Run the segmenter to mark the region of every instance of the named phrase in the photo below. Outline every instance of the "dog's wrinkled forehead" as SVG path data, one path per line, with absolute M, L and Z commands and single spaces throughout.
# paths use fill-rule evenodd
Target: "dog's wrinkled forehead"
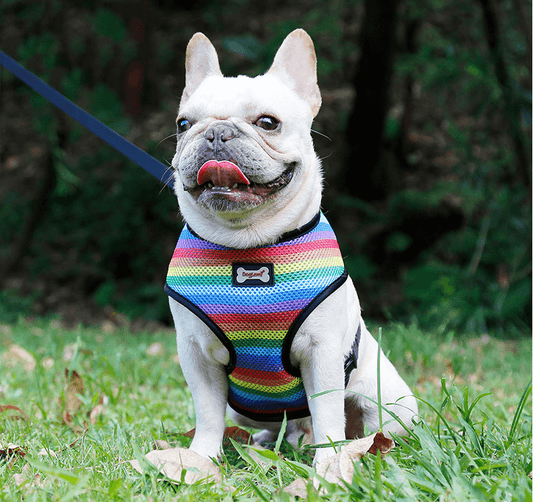
M 311 123 L 313 118 L 311 111 L 306 101 L 302 99 L 290 88 L 274 76 L 266 74 L 253 78 L 245 76 L 232 77 L 212 76 L 205 79 L 185 103 L 180 106 L 180 115 L 186 115 L 189 120 L 201 120 L 206 117 L 206 113 L 213 118 L 222 120 L 236 118 L 255 120 L 262 115 L 271 115 L 283 122 L 289 111 L 292 116 L 297 115 L 303 123 Z M 207 109 L 205 104 L 210 103 Z

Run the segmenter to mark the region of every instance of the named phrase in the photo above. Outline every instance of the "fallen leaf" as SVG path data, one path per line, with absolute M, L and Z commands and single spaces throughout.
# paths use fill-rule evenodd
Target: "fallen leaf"
M 252 438 L 251 434 L 245 430 L 235 426 L 231 427 L 227 427 L 225 430 L 224 435 L 225 438 L 230 438 L 239 443 L 244 444 L 249 444 Z
M 156 356 L 160 355 L 164 353 L 164 349 L 163 345 L 159 342 L 153 342 L 146 350 L 146 354 L 150 356 Z
M 201 480 L 222 482 L 222 477 L 220 469 L 211 461 L 203 457 L 190 449 L 178 448 L 172 448 L 164 450 L 154 450 L 146 454 L 145 458 L 159 469 L 171 480 L 177 483 L 183 483 L 191 484 Z M 144 473 L 140 464 L 136 459 L 129 462 L 137 472 Z
M 41 363 L 44 369 L 50 369 L 54 366 L 55 362 L 51 357 L 44 357 Z
M 329 482 L 336 483 L 342 478 L 340 470 L 339 459 L 340 453 L 337 453 L 336 455 L 328 457 L 322 460 L 316 467 L 316 472 L 318 476 L 324 479 Z M 314 483 L 316 488 L 320 487 L 317 479 Z
M 24 483 L 29 483 L 29 486 L 35 486 L 40 488 L 44 487 L 39 473 L 35 474 L 32 480 L 31 471 L 30 473 L 31 468 L 30 464 L 26 463 L 22 469 L 22 473 L 14 474 L 13 478 L 17 486 L 20 486 Z
M 226 439 L 230 438 L 239 443 L 244 444 L 249 444 L 251 441 L 252 435 L 245 430 L 235 426 L 231 427 L 226 427 L 224 434 L 224 438 Z M 194 438 L 195 432 L 195 428 L 189 431 L 182 434 L 187 437 Z M 227 440 L 226 445 L 231 444 Z
M 4 414 L 3 413 L 11 410 L 20 413 L 20 415 L 15 414 L 11 415 L 8 418 L 12 420 L 29 420 L 29 418 L 19 407 L 12 405 L 0 405 L 0 414 Z
M 376 455 L 378 450 L 381 451 L 382 455 L 388 454 L 395 445 L 394 441 L 390 438 L 386 437 L 383 433 L 379 432 L 374 435 L 374 440 L 371 447 L 368 449 L 368 453 Z
M 77 348 L 77 343 L 72 343 L 74 344 L 67 345 L 64 347 L 63 356 L 63 360 L 67 362 L 71 361 L 73 358 Z
M 23 364 L 24 368 L 27 372 L 32 372 L 35 368 L 36 364 L 35 357 L 26 350 L 20 346 L 14 344 L 9 347 L 8 351 L 4 354 L 3 358 L 8 364 L 10 363 L 15 365 L 21 363 Z
M 168 442 L 163 440 L 156 440 L 154 443 L 154 447 L 159 450 L 165 450 L 170 448 L 170 446 Z
M 97 405 L 89 412 L 89 422 L 93 425 L 97 423 L 98 417 L 104 413 L 104 396 L 102 396 L 99 401 Z
M 77 372 L 73 369 L 71 372 L 67 369 L 65 369 L 65 376 L 68 380 L 70 374 L 70 380 L 69 380 L 65 398 L 65 404 L 64 408 L 68 413 L 75 414 L 83 404 L 78 395 L 82 395 L 84 392 L 84 386 L 83 381 Z
M 316 469 L 317 475 L 325 479 L 329 482 L 338 482 L 343 480 L 349 483 L 352 481 L 354 470 L 354 463 L 360 460 L 367 452 L 376 455 L 378 450 L 384 455 L 390 452 L 394 445 L 394 441 L 379 432 L 370 436 L 355 440 L 342 447 L 340 451 L 335 455 L 327 458 L 320 462 Z
M 302 478 L 298 478 L 287 486 L 279 489 L 278 492 L 282 492 L 286 493 L 302 498 L 307 499 L 308 497 L 307 484 L 308 486 L 308 480 Z
M 26 454 L 22 446 L 17 445 L 10 443 L 5 446 L 0 445 L 0 460 L 7 460 L 7 468 L 8 470 L 13 466 L 17 459 L 25 456 Z
M 64 347 L 63 356 L 63 360 L 67 362 L 71 361 L 73 358 L 75 353 L 77 352 L 80 354 L 89 355 L 93 354 L 93 351 L 88 349 L 80 348 L 79 344 L 78 343 L 74 343 Z

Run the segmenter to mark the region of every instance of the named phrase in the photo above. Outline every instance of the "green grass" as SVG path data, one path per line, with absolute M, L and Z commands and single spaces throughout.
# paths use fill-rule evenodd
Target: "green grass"
M 173 332 L 133 334 L 122 330 L 111 333 L 88 327 L 67 332 L 51 321 L 0 325 L 0 405 L 16 405 L 28 415 L 30 420 L 15 420 L 16 410 L 0 412 L 0 451 L 10 443 L 22 446 L 26 457 L 0 458 L 0 500 L 51 501 L 233 500 L 264 501 L 290 500 L 294 497 L 278 489 L 309 473 L 310 451 L 304 448 L 293 450 L 285 441 L 277 446 L 282 456 L 271 454 L 266 466 L 257 463 L 241 448 L 227 447 L 221 465 L 224 476 L 223 484 L 176 485 L 159 481 L 156 473 L 142 477 L 126 462 L 153 449 L 155 440 L 165 440 L 172 446 L 188 446 L 190 440 L 181 434 L 194 427 L 194 412 L 191 397 L 176 360 Z M 382 343 L 386 352 L 420 399 L 420 421 L 406 440 L 398 439 L 396 448 L 386 457 L 365 455 L 350 484 L 322 485 L 324 492 L 319 494 L 309 486 L 308 500 L 505 501 L 531 501 L 531 342 L 529 336 L 518 340 L 499 340 L 487 336 L 475 338 L 423 332 L 414 327 L 391 325 L 383 327 Z M 59 401 L 65 393 L 65 369 L 76 370 L 84 381 L 83 403 L 72 428 L 61 423 Z M 31 371 L 7 353 L 13 343 L 22 346 L 34 356 L 37 365 Z M 82 436 L 72 429 L 83 429 L 87 414 L 106 395 L 104 411 Z M 163 347 L 157 355 L 147 355 L 147 348 L 156 341 Z M 24 472 L 30 481 L 18 486 L 14 475 Z M 58 456 L 39 456 L 41 449 L 52 450 Z M 40 486 L 33 481 L 38 474 Z

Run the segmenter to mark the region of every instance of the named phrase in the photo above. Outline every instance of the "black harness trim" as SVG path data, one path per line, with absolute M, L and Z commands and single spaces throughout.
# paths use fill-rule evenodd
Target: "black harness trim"
M 345 389 L 348 385 L 351 371 L 357 368 L 357 363 L 361 333 L 361 325 L 359 324 L 352 347 L 350 353 L 346 356 L 344 364 L 345 378 Z

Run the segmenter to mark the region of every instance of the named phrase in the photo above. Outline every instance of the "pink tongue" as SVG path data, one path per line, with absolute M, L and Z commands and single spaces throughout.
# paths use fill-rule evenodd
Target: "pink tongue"
M 198 172 L 197 179 L 198 185 L 202 185 L 207 182 L 211 182 L 214 186 L 231 187 L 236 183 L 250 185 L 249 181 L 239 168 L 238 166 L 228 161 L 221 161 L 211 160 L 204 163 Z

